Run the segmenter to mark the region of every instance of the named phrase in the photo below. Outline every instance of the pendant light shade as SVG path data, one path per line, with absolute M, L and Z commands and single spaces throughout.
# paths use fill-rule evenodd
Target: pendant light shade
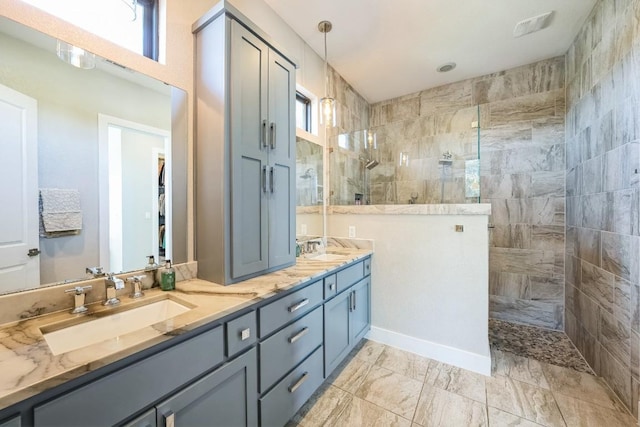
M 57 56 L 65 62 L 78 68 L 85 69 L 93 69 L 95 66 L 95 54 L 60 40 L 57 40 Z
M 322 124 L 328 127 L 336 127 L 336 104 L 335 99 L 327 96 L 321 98 L 321 124 Z
M 333 25 L 328 21 L 321 21 L 318 25 L 319 31 L 324 34 L 324 69 L 325 91 L 325 95 L 321 100 L 321 123 L 327 127 L 332 127 L 336 126 L 336 100 L 328 95 L 328 73 L 327 50 L 327 33 L 331 31 Z

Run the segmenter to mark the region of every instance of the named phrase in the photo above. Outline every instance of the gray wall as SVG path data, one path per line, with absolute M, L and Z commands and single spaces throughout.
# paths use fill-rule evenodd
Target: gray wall
M 603 0 L 598 3 L 567 54 L 567 151 L 566 174 L 567 185 L 566 270 L 566 332 L 597 374 L 603 377 L 619 397 L 637 416 L 640 381 L 640 292 L 639 288 L 640 236 L 639 218 L 640 86 L 640 38 L 638 21 L 640 0 L 617 1 Z
M 380 144 L 381 165 L 371 171 L 371 190 L 373 202 L 383 204 L 406 203 L 413 192 L 418 194 L 418 203 L 439 203 L 441 198 L 439 156 L 449 149 L 454 155 L 453 178 L 445 183 L 444 203 L 462 203 L 475 201 L 464 196 L 464 161 L 478 157 L 477 130 L 471 128 L 472 121 L 480 120 L 481 201 L 493 205 L 491 221 L 496 227 L 490 231 L 490 317 L 554 329 L 563 329 L 564 235 L 564 119 L 565 111 L 564 58 L 560 57 L 517 68 L 428 90 L 372 105 L 370 121 Z M 410 153 L 410 166 L 399 166 L 398 157 L 400 152 Z M 340 189 L 331 185 L 335 193 L 340 194 Z

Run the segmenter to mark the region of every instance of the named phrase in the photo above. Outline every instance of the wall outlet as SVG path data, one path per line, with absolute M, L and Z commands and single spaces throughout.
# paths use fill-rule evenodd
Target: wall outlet
M 307 235 L 307 225 L 305 224 L 301 224 L 300 227 L 300 231 L 302 235 Z
M 356 227 L 354 226 L 349 226 L 348 229 L 348 237 L 351 238 L 355 238 L 356 236 Z

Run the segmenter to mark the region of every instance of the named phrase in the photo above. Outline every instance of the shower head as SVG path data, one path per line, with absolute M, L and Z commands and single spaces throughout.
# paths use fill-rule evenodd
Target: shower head
M 369 160 L 365 165 L 366 168 L 370 170 L 376 167 L 380 163 L 376 160 Z

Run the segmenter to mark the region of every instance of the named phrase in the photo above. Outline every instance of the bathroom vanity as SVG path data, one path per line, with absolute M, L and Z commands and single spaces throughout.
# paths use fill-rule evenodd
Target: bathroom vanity
M 140 426 L 200 425 L 241 426 L 282 426 L 286 423 L 365 335 L 370 328 L 371 250 L 341 249 L 329 260 L 300 259 L 295 266 L 228 287 L 199 280 L 180 281 L 175 292 L 148 291 L 142 299 L 149 303 L 168 298 L 190 308 L 185 313 L 109 341 L 54 355 L 43 336 L 54 324 L 70 324 L 70 319 L 90 320 L 100 317 L 90 305 L 89 315 L 55 313 L 6 325 L 0 332 L 7 347 L 12 346 L 12 361 L 2 363 L 8 368 L 23 369 L 25 364 L 31 364 L 30 370 L 16 382 L 3 383 L 0 393 L 0 426 L 80 426 L 117 425 Z M 126 311 L 129 304 L 143 304 L 123 296 L 121 309 Z

